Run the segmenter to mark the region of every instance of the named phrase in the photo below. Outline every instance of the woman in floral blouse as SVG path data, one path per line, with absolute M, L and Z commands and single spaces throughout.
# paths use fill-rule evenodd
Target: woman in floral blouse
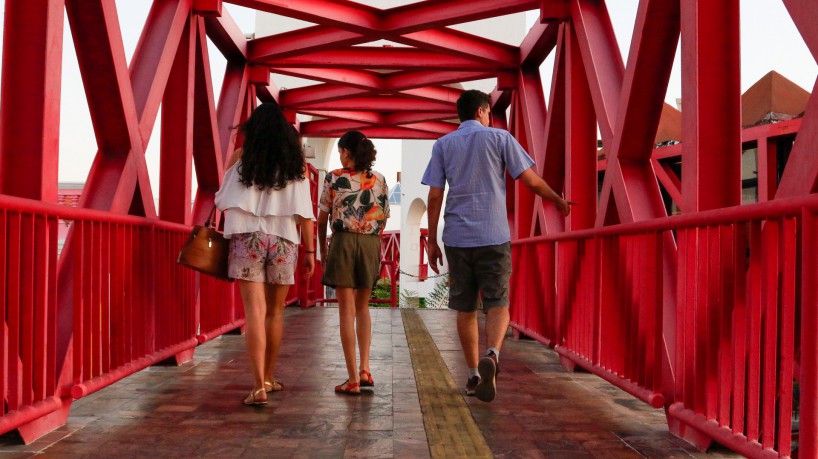
M 369 364 L 371 336 L 371 320 L 369 310 L 369 297 L 380 272 L 380 238 L 389 215 L 388 188 L 383 175 L 371 169 L 376 155 L 374 144 L 359 131 L 349 131 L 339 139 L 338 148 L 343 168 L 331 171 L 326 176 L 319 204 L 318 226 L 321 255 L 324 265 L 322 283 L 335 288 L 339 304 L 341 341 L 349 377 L 343 384 L 335 387 L 335 392 L 354 395 L 360 394 L 360 387 L 374 387 Z M 333 234 L 331 245 L 327 247 L 326 240 L 328 220 Z M 360 373 L 356 367 L 356 335 L 360 357 Z

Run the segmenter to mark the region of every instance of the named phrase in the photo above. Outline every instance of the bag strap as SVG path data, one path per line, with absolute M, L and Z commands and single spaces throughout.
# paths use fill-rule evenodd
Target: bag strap
M 216 221 L 215 214 L 216 210 L 216 206 L 215 203 L 204 226 L 210 228 L 215 229 L 216 225 Z

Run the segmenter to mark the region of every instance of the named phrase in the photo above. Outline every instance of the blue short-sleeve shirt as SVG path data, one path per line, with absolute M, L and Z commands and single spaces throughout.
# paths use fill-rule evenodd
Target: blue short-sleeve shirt
M 444 216 L 443 244 L 455 247 L 475 247 L 501 244 L 510 241 L 506 207 L 506 170 L 515 180 L 526 170 L 534 165 L 534 161 L 508 131 L 483 126 L 476 120 L 463 121 L 457 130 L 438 139 L 433 146 L 431 158 L 422 179 L 423 185 L 444 189 L 447 182 L 449 187 Z

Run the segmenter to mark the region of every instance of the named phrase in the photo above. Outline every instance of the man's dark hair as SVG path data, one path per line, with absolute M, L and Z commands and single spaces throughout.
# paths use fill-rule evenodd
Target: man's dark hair
M 488 94 L 478 90 L 465 90 L 460 96 L 457 101 L 457 108 L 458 116 L 461 122 L 476 119 L 477 108 L 490 106 L 491 99 Z

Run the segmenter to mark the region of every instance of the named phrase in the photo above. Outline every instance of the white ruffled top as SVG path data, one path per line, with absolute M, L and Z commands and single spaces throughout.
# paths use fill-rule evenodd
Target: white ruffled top
M 284 188 L 259 190 L 257 186 L 248 187 L 240 182 L 240 176 L 237 169 L 241 163 L 240 159 L 226 171 L 221 188 L 215 195 L 215 204 L 221 210 L 225 211 L 224 236 L 229 239 L 232 234 L 246 233 L 258 231 L 281 237 L 295 243 L 299 240 L 296 216 L 315 220 L 310 192 L 310 184 L 307 179 L 289 182 Z

